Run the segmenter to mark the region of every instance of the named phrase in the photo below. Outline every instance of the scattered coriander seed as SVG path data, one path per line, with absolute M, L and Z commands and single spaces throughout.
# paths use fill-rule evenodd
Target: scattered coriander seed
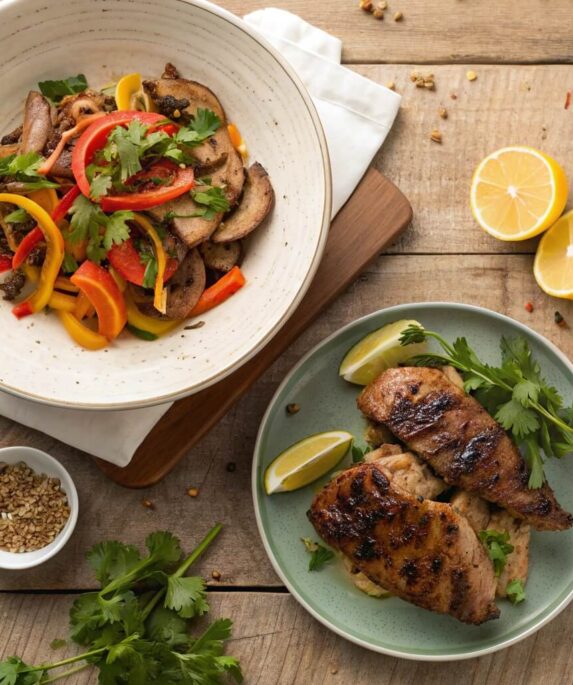
M 563 317 L 559 311 L 555 311 L 554 315 L 554 319 L 555 323 L 559 326 L 565 326 L 566 324 L 564 317 Z
M 435 86 L 434 74 L 430 73 L 423 75 L 419 72 L 413 71 L 410 76 L 410 80 L 414 83 L 416 87 L 421 88 L 425 88 L 430 90 L 434 90 Z
M 172 114 L 173 118 L 179 118 L 181 117 L 181 113 L 179 109 L 175 109 Z
M 360 0 L 359 5 L 360 9 L 361 9 L 366 12 L 372 12 L 373 6 L 371 0 Z
M 236 463 L 234 462 L 228 462 L 226 466 L 226 471 L 232 473 L 236 471 Z
M 452 92 L 451 94 L 450 92 L 450 98 L 455 101 L 456 99 L 457 101 L 457 94 Z
M 567 110 L 568 110 L 571 104 L 572 98 L 572 91 L 567 91 L 565 101 L 564 109 Z
M 146 508 L 151 510 L 155 510 L 155 504 L 150 500 L 146 498 L 143 498 L 142 501 L 142 505 Z
M 476 72 L 472 70 L 470 70 L 466 72 L 466 76 L 467 80 L 471 81 L 475 81 L 478 77 Z
M 430 138 L 433 142 L 441 144 L 442 142 L 442 135 L 440 131 L 436 129 L 431 132 Z
M 534 307 L 532 303 L 530 302 L 526 302 L 524 306 L 525 310 L 529 313 L 532 313 L 534 309 Z
M 377 8 L 373 10 L 373 16 L 378 20 L 383 20 L 384 18 L 384 10 L 380 9 L 381 8 Z
M 299 405 L 295 403 L 289 403 L 286 407 L 286 411 L 288 415 L 293 415 L 299 412 L 300 410 L 300 405 Z
M 187 491 L 188 496 L 194 498 L 198 496 L 199 494 L 199 489 L 195 487 L 190 487 Z
M 389 81 L 388 83 L 387 81 L 386 87 L 391 90 L 395 90 L 395 87 L 396 85 L 394 81 Z
M 213 570 L 211 574 L 212 578 L 217 581 L 221 580 L 221 573 L 217 570 Z
M 438 111 L 439 116 L 443 119 L 447 119 L 448 117 L 448 112 L 446 108 L 444 107 L 440 107 Z
M 333 667 L 330 669 L 330 673 L 333 675 L 336 675 L 338 673 L 338 669 L 337 667 Z
M 395 22 L 399 22 L 402 21 L 403 17 L 403 13 L 401 11 L 397 11 L 394 15 L 394 17 L 393 17 Z
M 376 4 L 377 9 L 379 9 L 383 11 L 387 9 L 388 8 L 388 4 L 386 0 L 381 0 Z

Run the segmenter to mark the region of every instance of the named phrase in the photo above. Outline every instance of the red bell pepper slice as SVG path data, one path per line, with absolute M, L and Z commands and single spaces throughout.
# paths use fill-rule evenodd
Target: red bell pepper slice
M 235 266 L 231 270 L 203 292 L 198 302 L 190 314 L 191 318 L 197 316 L 217 306 L 226 300 L 243 287 L 246 282 L 245 278 L 239 267 Z
M 98 332 L 110 340 L 116 338 L 124 327 L 127 321 L 127 315 L 124 297 L 114 279 L 107 270 L 91 261 L 85 260 L 69 280 L 80 289 L 94 306 L 98 319 Z
M 81 191 L 86 197 L 90 197 L 90 184 L 86 174 L 86 168 L 91 162 L 96 151 L 104 146 L 111 131 L 118 126 L 125 126 L 135 119 L 151 126 L 150 131 L 161 129 L 169 134 L 173 134 L 179 128 L 171 122 L 158 126 L 162 122 L 166 122 L 166 117 L 158 113 L 133 111 L 117 111 L 97 120 L 88 127 L 80 137 L 73 149 L 72 156 L 72 172 Z
M 3 273 L 8 271 L 12 269 L 12 260 L 10 256 L 4 255 L 0 255 L 0 273 Z
M 126 280 L 137 285 L 142 286 L 146 267 L 141 261 L 140 256 L 134 245 L 132 238 L 114 246 L 107 252 L 107 257 L 112 267 Z M 164 276 L 164 282 L 167 282 L 173 275 L 178 267 L 178 260 L 171 258 L 167 261 L 166 270 Z
M 36 226 L 33 230 L 28 233 L 21 242 L 12 258 L 12 269 L 18 269 L 28 257 L 36 245 L 43 239 L 44 235 L 40 227 Z M 80 188 L 75 184 L 62 198 L 52 213 L 52 219 L 56 223 L 63 219 L 67 214 L 76 197 L 80 194 Z

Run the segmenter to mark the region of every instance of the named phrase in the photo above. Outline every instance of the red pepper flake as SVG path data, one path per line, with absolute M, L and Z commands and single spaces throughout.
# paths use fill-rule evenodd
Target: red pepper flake
M 559 311 L 555 311 L 554 316 L 554 322 L 559 326 L 565 326 L 566 322 L 564 318 Z
M 564 106 L 565 110 L 568 110 L 571 104 L 572 96 L 572 91 L 567 91 L 566 95 L 565 104 Z
M 530 313 L 532 313 L 534 309 L 533 304 L 530 302 L 526 302 L 524 306 L 525 310 Z

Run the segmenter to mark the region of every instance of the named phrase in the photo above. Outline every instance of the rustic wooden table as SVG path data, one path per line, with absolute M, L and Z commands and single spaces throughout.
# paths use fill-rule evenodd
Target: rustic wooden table
M 573 606 L 528 640 L 494 655 L 457 663 L 423 664 L 377 655 L 341 640 L 309 616 L 285 591 L 267 559 L 257 533 L 250 494 L 251 455 L 260 418 L 278 383 L 306 350 L 349 321 L 380 308 L 407 301 L 444 300 L 477 304 L 512 316 L 545 335 L 567 353 L 573 353 L 571 330 L 555 326 L 552 315 L 557 308 L 573 326 L 573 303 L 549 299 L 537 287 L 532 276 L 533 241 L 512 245 L 492 240 L 475 225 L 467 203 L 471 172 L 481 158 L 499 146 L 520 142 L 538 147 L 557 157 L 573 179 L 573 110 L 564 109 L 566 90 L 573 88 L 573 40 L 570 0 L 508 0 L 498 4 L 483 0 L 393 0 L 383 23 L 361 12 L 355 0 L 312 3 L 305 0 L 273 0 L 272 4 L 292 11 L 344 40 L 344 61 L 358 72 L 382 84 L 394 81 L 403 98 L 402 111 L 375 164 L 408 195 L 414 209 L 414 221 L 403 237 L 302 336 L 221 423 L 164 482 L 148 491 L 126 491 L 108 482 L 86 455 L 46 436 L 0 418 L 0 445 L 28 444 L 51 452 L 68 467 L 77 484 L 82 508 L 76 533 L 64 552 L 43 567 L 19 573 L 0 572 L 0 656 L 15 653 L 35 662 L 50 658 L 49 641 L 66 633 L 68 609 L 74 593 L 94 585 L 83 555 L 94 542 L 114 536 L 140 545 L 147 532 L 160 528 L 175 531 L 189 548 L 218 520 L 226 527 L 199 569 L 209 578 L 215 568 L 222 574 L 220 582 L 210 582 L 213 613 L 231 617 L 236 622 L 230 651 L 240 657 L 249 684 L 273 685 L 441 683 L 504 684 L 571 683 Z M 417 90 L 409 80 L 411 70 L 435 73 L 436 91 Z M 264 0 L 222 0 L 224 6 L 239 15 L 269 4 Z M 430 132 L 437 127 L 443 133 L 443 145 L 429 141 Z M 80 674 L 73 681 L 79 685 L 96 682 L 95 676 Z M 200 489 L 194 500 L 185 494 L 190 485 Z M 391 20 L 397 9 L 405 13 L 402 23 Z M 154 502 L 154 510 L 142 507 L 142 496 Z M 439 119 L 439 106 L 448 108 L 448 120 Z M 471 68 L 479 77 L 471 84 L 465 76 Z M 525 312 L 524 302 L 532 301 L 534 313 Z M 229 461 L 237 464 L 234 472 L 227 471 Z

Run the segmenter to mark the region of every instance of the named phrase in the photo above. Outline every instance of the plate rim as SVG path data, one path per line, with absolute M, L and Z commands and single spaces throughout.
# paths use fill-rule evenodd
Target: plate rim
M 275 571 L 296 601 L 320 623 L 336 634 L 351 642 L 374 652 L 408 660 L 426 662 L 437 662 L 460 661 L 479 657 L 499 651 L 518 643 L 535 633 L 559 615 L 573 601 L 573 584 L 569 591 L 542 619 L 519 634 L 487 647 L 468 652 L 436 654 L 413 654 L 405 650 L 395 649 L 373 644 L 361 638 L 350 635 L 323 616 L 311 606 L 292 584 L 282 569 L 271 548 L 266 535 L 260 511 L 258 488 L 258 465 L 264 428 L 279 397 L 290 380 L 307 361 L 313 355 L 336 338 L 352 328 L 384 314 L 400 313 L 406 315 L 409 309 L 421 308 L 430 310 L 443 308 L 489 315 L 494 318 L 516 326 L 547 347 L 558 357 L 573 374 L 573 364 L 555 344 L 525 324 L 509 316 L 481 306 L 448 301 L 432 301 L 406 303 L 385 307 L 358 318 L 341 327 L 315 345 L 292 367 L 283 379 L 270 400 L 260 423 L 254 448 L 251 473 L 251 487 L 253 504 L 258 531 L 268 558 Z
M 190 387 L 145 399 L 106 403 L 98 402 L 79 402 L 53 399 L 20 389 L 0 381 L 0 391 L 12 396 L 39 404 L 58 408 L 100 412 L 111 411 L 141 409 L 171 403 L 197 393 L 223 380 L 244 365 L 264 348 L 288 321 L 298 307 L 314 279 L 325 249 L 332 217 L 332 169 L 325 132 L 316 107 L 308 90 L 294 69 L 287 60 L 267 39 L 252 28 L 240 17 L 225 9 L 206 0 L 175 0 L 184 5 L 193 6 L 225 20 L 254 40 L 275 60 L 294 84 L 309 114 L 318 141 L 324 170 L 324 199 L 319 236 L 309 269 L 291 303 L 275 326 L 266 333 L 255 346 L 232 363 L 225 366 L 216 374 Z M 0 14 L 18 3 L 18 0 L 7 0 L 0 8 Z

